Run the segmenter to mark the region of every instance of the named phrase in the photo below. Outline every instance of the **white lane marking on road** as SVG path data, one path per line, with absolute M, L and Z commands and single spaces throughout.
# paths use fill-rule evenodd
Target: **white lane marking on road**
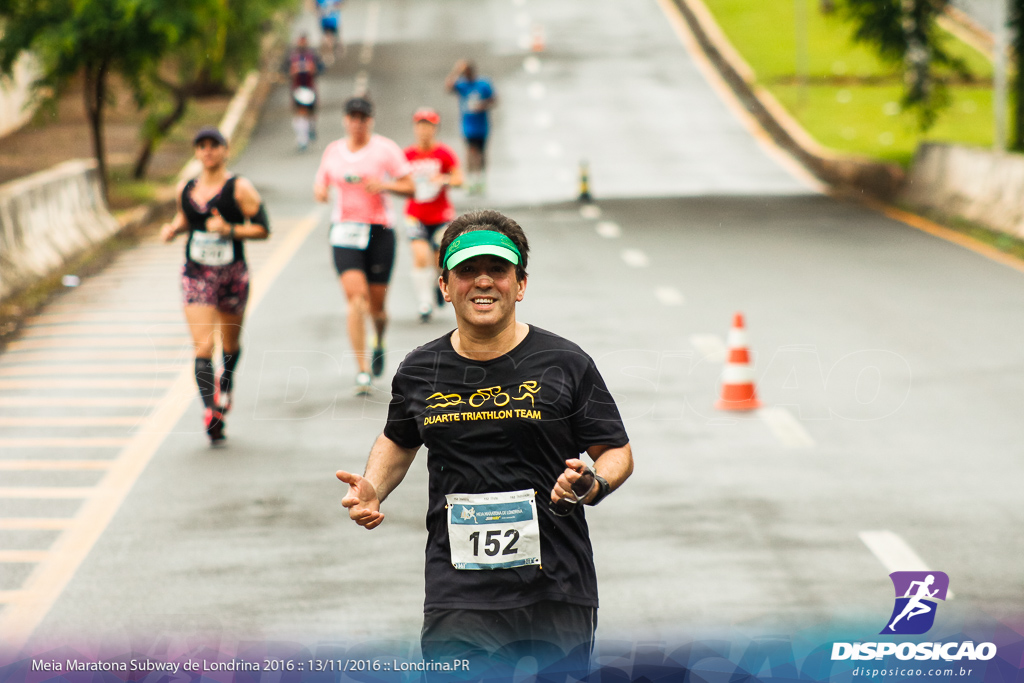
M 353 92 L 354 96 L 359 97 L 365 96 L 368 91 L 369 76 L 366 70 L 360 70 L 355 79 Z
M 563 151 L 561 145 L 556 142 L 550 142 L 545 145 L 545 154 L 552 158 L 557 158 L 561 156 Z
M 649 266 L 649 258 L 642 250 L 636 249 L 626 249 L 621 252 L 621 256 L 624 262 L 629 266 L 639 268 Z
M 792 414 L 784 407 L 767 407 L 757 410 L 757 414 L 784 446 L 791 448 L 809 448 L 815 446 L 815 441 Z
M 930 569 L 920 556 L 910 547 L 908 543 L 897 534 L 889 530 L 859 531 L 859 537 L 862 541 L 890 573 L 897 571 L 930 571 Z M 947 601 L 953 599 L 953 591 L 947 591 Z
M 529 50 L 532 42 L 530 34 L 521 34 L 517 41 L 517 46 L 522 50 Z
M 597 219 L 601 217 L 602 212 L 600 207 L 594 204 L 586 204 L 580 208 L 580 213 L 583 218 L 593 219 Z
M 52 607 L 104 531 L 155 453 L 194 399 L 195 387 L 192 369 L 188 368 L 179 375 L 173 387 L 165 394 L 156 408 L 113 461 L 110 469 L 95 490 L 103 493 L 86 499 L 70 526 L 45 562 L 38 564 L 24 583 L 24 588 L 0 615 L 0 641 L 14 650 L 20 649 Z M 262 267 L 254 274 L 248 308 L 250 316 L 258 309 L 268 289 L 323 218 L 324 210 L 318 208 L 287 232 L 273 250 Z
M 543 129 L 550 128 L 553 122 L 553 117 L 549 112 L 543 111 L 537 113 L 534 118 L 535 125 L 538 127 Z
M 700 353 L 703 358 L 713 362 L 725 362 L 727 349 L 723 340 L 719 335 L 704 333 L 699 334 L 691 334 L 689 338 L 690 345 Z
M 685 302 L 685 296 L 677 289 L 670 286 L 662 286 L 655 289 L 655 296 L 663 305 L 670 306 L 682 306 Z
M 544 84 L 540 82 L 533 82 L 527 87 L 528 94 L 531 99 L 538 100 L 542 99 L 545 95 L 546 90 Z
M 536 74 L 540 72 L 541 68 L 541 62 L 539 58 L 533 55 L 529 55 L 523 61 L 523 67 L 526 72 L 530 74 Z
M 607 239 L 615 239 L 621 236 L 621 229 L 618 223 L 611 221 L 602 221 L 595 224 L 595 229 L 598 235 Z
M 361 65 L 368 65 L 372 60 L 375 43 L 377 38 L 379 22 L 380 6 L 379 1 L 375 0 L 367 9 L 367 20 L 363 45 L 360 54 L 359 60 Z

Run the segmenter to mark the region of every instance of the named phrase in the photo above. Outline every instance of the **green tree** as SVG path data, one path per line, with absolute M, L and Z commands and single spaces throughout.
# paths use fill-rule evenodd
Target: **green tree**
M 1015 74 L 1012 87 L 1014 106 L 1014 126 L 1011 145 L 1014 150 L 1024 151 L 1024 0 L 1009 0 L 1009 24 L 1011 35 L 1013 58 L 1015 62 Z
M 193 0 L 190 21 L 181 23 L 183 34 L 164 61 L 150 65 L 142 81 L 140 104 L 151 110 L 142 132 L 142 146 L 134 164 L 133 176 L 138 179 L 145 177 L 154 152 L 185 113 L 188 103 L 192 98 L 229 92 L 229 81 L 236 80 L 245 72 L 259 63 L 263 38 L 276 13 L 286 6 L 294 4 L 294 0 Z
M 949 104 L 949 96 L 945 81 L 937 72 L 941 69 L 967 75 L 966 67 L 963 61 L 946 51 L 937 21 L 949 4 L 949 0 L 844 0 L 844 12 L 855 21 L 856 28 L 853 39 L 874 47 L 882 59 L 901 68 L 904 82 L 903 107 L 917 112 L 921 129 L 926 130 L 932 126 L 942 108 Z
M 104 113 L 110 98 L 109 81 L 112 74 L 119 74 L 134 88 L 141 89 L 141 79 L 181 37 L 180 23 L 188 14 L 190 0 L 0 0 L 0 18 L 4 31 L 0 43 L 0 70 L 9 75 L 19 55 L 28 51 L 36 55 L 42 72 L 35 86 L 59 93 L 70 79 L 80 74 L 83 80 L 83 96 L 95 156 L 105 194 L 109 184 L 104 135 Z

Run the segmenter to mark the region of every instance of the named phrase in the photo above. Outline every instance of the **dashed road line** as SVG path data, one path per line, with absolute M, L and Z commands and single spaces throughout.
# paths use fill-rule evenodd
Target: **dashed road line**
M 902 537 L 889 530 L 871 530 L 859 532 L 858 536 L 861 540 L 890 573 L 897 571 L 931 571 L 924 561 Z M 947 591 L 947 600 L 953 599 L 953 591 Z
M 622 233 L 621 228 L 618 223 L 611 221 L 601 221 L 595 224 L 595 229 L 598 235 L 607 239 L 615 239 L 620 237 Z
M 630 248 L 632 249 L 626 249 L 621 252 L 621 259 L 628 265 L 635 268 L 642 268 L 649 265 L 649 258 L 642 250 Z
M 727 349 L 723 339 L 719 335 L 704 333 L 696 333 L 689 336 L 689 342 L 701 355 L 705 359 L 714 362 L 724 362 L 726 358 Z
M 661 286 L 654 290 L 655 295 L 659 302 L 666 306 L 680 306 L 685 304 L 685 296 L 677 289 L 670 286 Z
M 765 407 L 757 410 L 757 415 L 768 427 L 784 446 L 791 448 L 810 448 L 816 445 L 814 440 L 795 417 L 786 408 L 776 406 L 772 407 Z
M 532 99 L 537 100 L 543 99 L 546 93 L 546 89 L 543 83 L 539 82 L 533 82 L 528 85 L 527 92 L 528 96 Z
M 536 74 L 540 72 L 542 64 L 539 58 L 533 55 L 530 55 L 523 59 L 523 67 L 526 72 L 530 74 Z
M 593 204 L 585 204 L 579 208 L 580 214 L 583 218 L 592 219 L 597 219 L 601 217 L 602 213 L 600 206 Z

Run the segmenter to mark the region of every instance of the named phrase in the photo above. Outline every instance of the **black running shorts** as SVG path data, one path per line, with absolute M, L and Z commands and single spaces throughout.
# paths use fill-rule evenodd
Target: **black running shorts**
M 389 284 L 395 256 L 396 242 L 393 230 L 381 224 L 372 224 L 369 241 L 365 249 L 360 249 L 332 246 L 335 265 L 339 276 L 348 270 L 357 269 L 364 272 L 369 284 Z

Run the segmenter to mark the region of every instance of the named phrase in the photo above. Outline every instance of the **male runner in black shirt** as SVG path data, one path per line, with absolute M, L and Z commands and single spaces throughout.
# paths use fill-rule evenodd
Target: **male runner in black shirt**
M 492 210 L 463 215 L 450 224 L 442 241 L 441 290 L 454 307 L 458 329 L 411 352 L 395 374 L 387 424 L 371 450 L 364 476 L 339 471 L 336 476 L 350 487 L 342 503 L 356 523 L 372 530 L 385 519 L 379 505 L 403 480 L 421 444 L 428 448 L 429 493 L 425 615 L 422 636 L 423 658 L 467 657 L 476 662 L 502 661 L 511 667 L 526 654 L 546 664 L 561 660 L 577 669 L 586 667 L 593 644 L 598 598 L 593 555 L 581 502 L 594 505 L 623 483 L 633 470 L 631 450 L 618 410 L 592 359 L 571 341 L 516 320 L 516 305 L 526 293 L 528 242 L 514 220 Z M 584 451 L 595 461 L 592 469 L 579 458 Z

